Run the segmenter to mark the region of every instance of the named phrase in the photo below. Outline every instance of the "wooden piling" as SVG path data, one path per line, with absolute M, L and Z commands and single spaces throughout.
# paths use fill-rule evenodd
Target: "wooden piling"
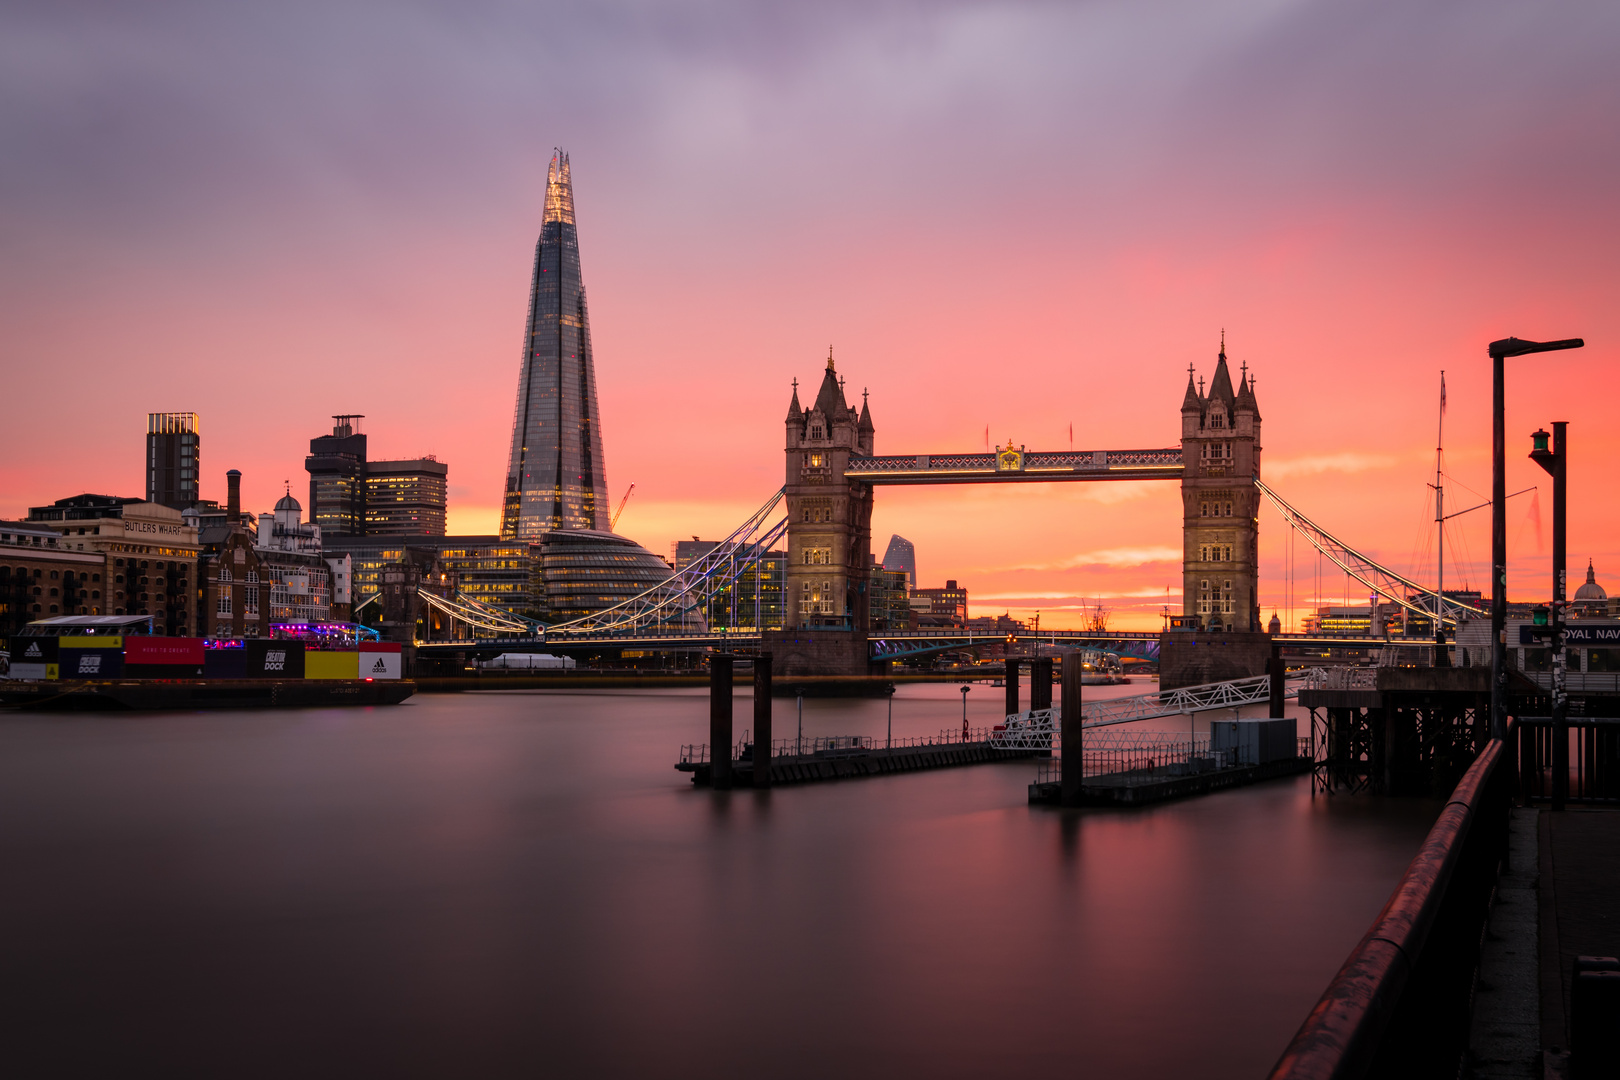
M 771 762 L 773 733 L 772 718 L 772 654 L 763 652 L 754 658 L 754 696 L 753 709 L 754 731 L 753 756 L 753 783 L 756 788 L 771 786 Z
M 712 786 L 717 789 L 732 787 L 731 756 L 733 737 L 733 656 L 716 654 L 710 657 L 710 751 Z
M 1030 699 L 1030 710 L 1048 709 L 1052 707 L 1053 693 L 1053 660 L 1049 657 L 1033 659 L 1030 664 L 1031 676 Z
M 1020 660 L 1010 657 L 1005 660 L 1005 711 L 1008 716 L 1019 712 L 1019 682 Z
M 1285 665 L 1280 655 L 1280 647 L 1273 644 L 1268 669 L 1270 675 L 1269 694 L 1269 717 L 1275 719 L 1282 718 L 1284 714 L 1285 692 Z
M 1061 672 L 1060 735 L 1062 754 L 1060 761 L 1060 805 L 1067 807 L 1080 806 L 1082 796 L 1083 760 L 1081 718 L 1083 664 L 1078 649 L 1064 652 Z

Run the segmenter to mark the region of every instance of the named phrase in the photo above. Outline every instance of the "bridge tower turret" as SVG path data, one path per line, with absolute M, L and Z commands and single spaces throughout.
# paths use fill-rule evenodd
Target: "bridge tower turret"
M 1182 405 L 1184 536 L 1184 574 L 1183 615 L 1196 618 L 1199 629 L 1214 631 L 1263 632 L 1258 597 L 1258 493 L 1251 481 L 1260 475 L 1261 421 L 1252 381 L 1244 365 L 1237 390 L 1233 390 L 1224 349 L 1224 333 L 1215 371 L 1206 392 L 1201 378 L 1195 386 L 1192 366 Z
M 807 409 L 800 406 L 796 383 L 786 419 L 785 480 L 788 527 L 788 564 L 785 576 L 784 617 L 786 631 L 844 632 L 858 638 L 859 671 L 864 674 L 869 597 L 872 485 L 847 480 L 844 474 L 849 458 L 872 456 L 875 432 L 868 403 L 858 412 L 849 406 L 830 351 L 817 397 Z M 854 660 L 835 665 L 848 668 Z

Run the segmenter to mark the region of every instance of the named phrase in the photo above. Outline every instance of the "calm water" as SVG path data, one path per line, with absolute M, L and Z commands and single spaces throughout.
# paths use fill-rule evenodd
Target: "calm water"
M 706 741 L 707 703 L 702 691 L 424 695 L 394 709 L 0 718 L 0 989 L 9 1075 L 449 1075 L 846 1077 L 1072 1075 L 1255 1077 L 1264 1073 L 1380 906 L 1432 820 L 1434 803 L 1313 798 L 1301 778 L 1140 811 L 1060 812 L 1026 805 L 1027 762 L 760 792 L 697 791 L 672 767 L 678 743 Z M 960 696 L 951 685 L 904 688 L 894 706 L 897 736 L 960 728 Z M 806 734 L 882 733 L 882 701 L 806 703 Z M 975 725 L 994 718 L 1002 692 L 979 686 L 968 696 Z M 777 701 L 778 738 L 794 731 L 793 701 Z

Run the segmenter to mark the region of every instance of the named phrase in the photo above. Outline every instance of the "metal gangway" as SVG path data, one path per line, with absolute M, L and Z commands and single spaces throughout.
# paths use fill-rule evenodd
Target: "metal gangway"
M 1082 731 L 1171 716 L 1188 716 L 1200 712 L 1269 704 L 1271 676 L 1263 675 L 1110 699 L 1082 701 Z M 1060 710 L 1056 707 L 1010 714 L 991 734 L 991 744 L 1011 749 L 1051 749 L 1058 740 Z M 1327 679 L 1338 674 L 1319 668 L 1303 668 L 1286 674 L 1283 697 L 1297 699 L 1300 690 L 1322 687 Z

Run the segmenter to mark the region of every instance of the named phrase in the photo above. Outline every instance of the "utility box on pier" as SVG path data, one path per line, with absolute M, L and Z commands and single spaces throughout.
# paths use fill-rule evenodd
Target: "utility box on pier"
M 1290 718 L 1277 719 L 1243 719 L 1232 721 L 1214 721 L 1211 725 L 1211 750 L 1217 752 L 1223 751 L 1233 753 L 1235 765 L 1257 765 L 1298 757 L 1297 720 Z

